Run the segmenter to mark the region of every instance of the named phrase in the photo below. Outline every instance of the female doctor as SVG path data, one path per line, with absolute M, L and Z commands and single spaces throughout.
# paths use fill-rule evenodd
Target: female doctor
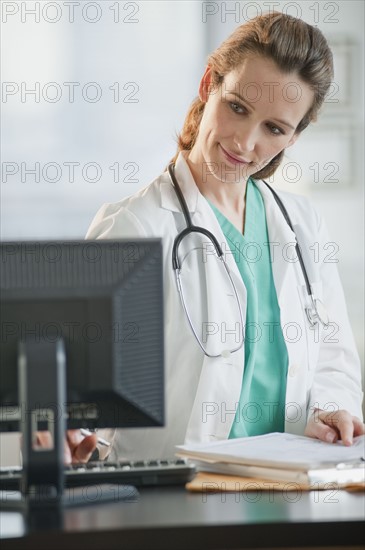
M 325 244 L 330 242 L 324 223 L 305 198 L 278 191 L 278 200 L 264 181 L 275 172 L 285 152 L 316 117 L 328 91 L 333 73 L 332 56 L 322 32 L 302 21 L 280 13 L 271 13 L 251 20 L 241 26 L 210 56 L 199 87 L 199 95 L 192 104 L 178 139 L 178 151 L 171 166 L 141 191 L 115 204 L 105 204 L 97 214 L 87 234 L 88 239 L 159 237 L 163 238 L 167 427 L 147 430 L 122 430 L 114 442 L 115 453 L 133 458 L 171 456 L 176 444 L 209 441 L 281 431 L 305 435 L 330 442 L 341 440 L 349 446 L 354 436 L 364 433 L 360 365 L 349 323 L 344 297 L 335 263 L 325 261 Z M 215 237 L 227 267 L 223 263 L 207 230 Z M 314 261 L 313 246 L 318 248 L 320 258 Z M 183 200 L 188 212 L 183 212 Z

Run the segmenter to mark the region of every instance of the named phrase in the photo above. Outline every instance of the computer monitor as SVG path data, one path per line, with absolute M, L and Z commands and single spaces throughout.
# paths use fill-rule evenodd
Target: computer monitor
M 18 398 L 18 363 L 27 363 L 29 368 L 54 347 L 54 355 L 59 356 L 59 344 L 64 349 L 66 377 L 66 419 L 68 428 L 135 427 L 162 426 L 164 422 L 164 369 L 162 260 L 162 248 L 161 239 L 150 239 L 85 241 L 9 242 L 0 244 L 1 299 L 0 378 L 0 431 L 19 430 L 21 415 L 27 414 Z M 28 384 L 35 384 L 39 395 L 54 399 L 47 373 L 53 368 L 50 364 L 45 376 L 37 380 L 28 372 Z

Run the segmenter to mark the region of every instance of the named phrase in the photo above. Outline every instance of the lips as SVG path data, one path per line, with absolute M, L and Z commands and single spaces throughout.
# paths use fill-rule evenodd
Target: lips
M 231 162 L 235 164 L 248 164 L 251 162 L 243 159 L 242 159 L 227 151 L 220 145 L 221 149 L 222 149 L 223 153 L 227 159 Z

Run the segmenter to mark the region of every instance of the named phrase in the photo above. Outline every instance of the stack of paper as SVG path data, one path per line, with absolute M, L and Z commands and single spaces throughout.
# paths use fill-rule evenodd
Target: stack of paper
M 365 483 L 365 435 L 354 438 L 353 446 L 344 446 L 341 441 L 334 444 L 326 443 L 316 439 L 285 433 L 272 433 L 267 435 L 245 438 L 231 439 L 222 441 L 196 445 L 185 445 L 177 447 L 177 455 L 183 457 L 192 459 L 199 470 L 218 473 L 277 481 L 296 482 L 302 484 L 320 484 L 333 482 L 339 485 L 360 484 Z

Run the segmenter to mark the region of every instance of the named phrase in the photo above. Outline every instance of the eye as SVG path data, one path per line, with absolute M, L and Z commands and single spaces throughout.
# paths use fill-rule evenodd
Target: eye
M 229 105 L 233 112 L 240 114 L 241 113 L 246 111 L 246 109 L 242 106 L 239 104 L 235 102 L 229 102 Z
M 277 126 L 273 124 L 267 124 L 267 126 L 270 132 L 274 135 L 284 135 L 285 133 L 282 129 Z

